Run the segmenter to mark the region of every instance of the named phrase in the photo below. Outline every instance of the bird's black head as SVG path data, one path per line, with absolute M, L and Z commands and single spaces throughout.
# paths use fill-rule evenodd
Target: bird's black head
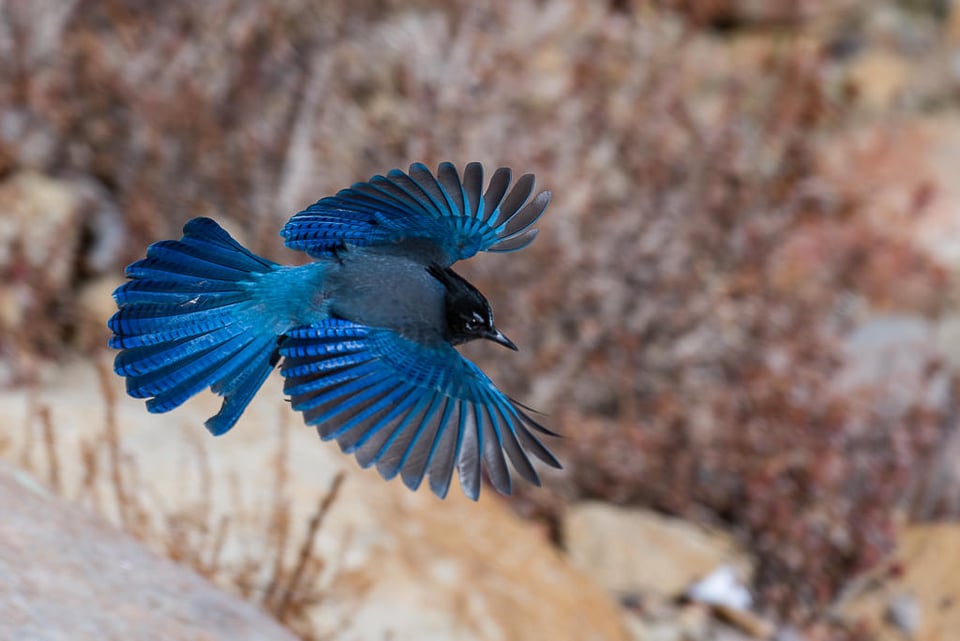
M 449 343 L 456 345 L 480 338 L 491 340 L 514 350 L 519 348 L 495 327 L 492 309 L 483 295 L 469 282 L 449 268 L 432 265 L 428 270 L 446 288 L 445 310 Z

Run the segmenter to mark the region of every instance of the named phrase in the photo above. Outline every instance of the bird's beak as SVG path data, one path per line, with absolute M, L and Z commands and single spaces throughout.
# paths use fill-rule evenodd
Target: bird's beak
M 495 328 L 483 336 L 485 338 L 518 352 L 518 347 L 498 329 Z

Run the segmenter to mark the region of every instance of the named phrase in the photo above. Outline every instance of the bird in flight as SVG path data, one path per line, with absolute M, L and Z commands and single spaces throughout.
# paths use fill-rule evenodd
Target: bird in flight
M 433 493 L 445 498 L 455 468 L 464 494 L 477 500 L 484 469 L 491 485 L 503 495 L 513 491 L 509 466 L 521 477 L 537 485 L 541 484 L 531 456 L 556 469 L 561 466 L 536 434 L 557 436 L 530 416 L 526 408 L 500 391 L 478 367 L 453 347 L 482 337 L 514 350 L 518 349 L 495 325 L 491 307 L 479 290 L 450 268 L 480 251 L 511 252 L 529 245 L 538 233 L 532 226 L 549 204 L 550 192 L 534 193 L 534 177 L 528 173 L 511 185 L 511 169 L 497 168 L 484 191 L 482 165 L 469 163 L 461 176 L 454 165 L 445 161 L 434 174 L 420 162 L 350 186 L 294 215 L 280 231 L 287 247 L 304 251 L 316 260 L 300 266 L 281 265 L 251 253 L 208 217 L 187 221 L 181 239 L 156 242 L 126 270 L 128 280 L 113 293 L 118 309 L 109 321 L 111 347 L 120 350 L 113 365 L 132 397 L 146 399 L 149 412 L 167 413 L 207 387 L 223 398 L 220 411 L 204 423 L 215 436 L 229 431 L 278 362 L 286 396 L 323 440 L 334 440 L 364 467 L 374 465 L 386 480 L 399 474 L 406 486 L 415 491 L 427 476 Z

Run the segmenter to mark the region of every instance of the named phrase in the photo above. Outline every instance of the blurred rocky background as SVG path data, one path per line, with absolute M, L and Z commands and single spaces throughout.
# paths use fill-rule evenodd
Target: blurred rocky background
M 639 641 L 941 639 L 960 638 L 960 294 L 960 3 L 948 0 L 711 0 L 277 1 L 0 0 L 0 458 L 0 639 L 635 639 Z M 381 480 L 317 439 L 283 403 L 279 380 L 271 379 L 234 432 L 214 441 L 200 425 L 218 404 L 205 396 L 166 416 L 150 416 L 109 371 L 105 323 L 125 265 L 194 216 L 213 216 L 250 247 L 281 262 L 305 260 L 282 248 L 278 228 L 298 208 L 355 181 L 416 161 L 510 165 L 555 193 L 536 244 L 515 256 L 481 256 L 461 269 L 492 301 L 500 325 L 523 349 L 516 355 L 476 344 L 465 350 L 512 396 L 548 413 L 566 469 L 506 500 L 488 489 L 478 505 L 454 495 L 444 503 Z

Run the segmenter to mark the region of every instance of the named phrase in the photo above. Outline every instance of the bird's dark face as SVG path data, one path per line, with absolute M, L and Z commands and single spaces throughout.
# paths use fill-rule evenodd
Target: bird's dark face
M 428 271 L 443 284 L 446 290 L 445 307 L 449 343 L 455 345 L 481 338 L 491 340 L 514 350 L 519 348 L 495 327 L 492 309 L 483 295 L 471 284 L 451 269 L 432 266 Z

